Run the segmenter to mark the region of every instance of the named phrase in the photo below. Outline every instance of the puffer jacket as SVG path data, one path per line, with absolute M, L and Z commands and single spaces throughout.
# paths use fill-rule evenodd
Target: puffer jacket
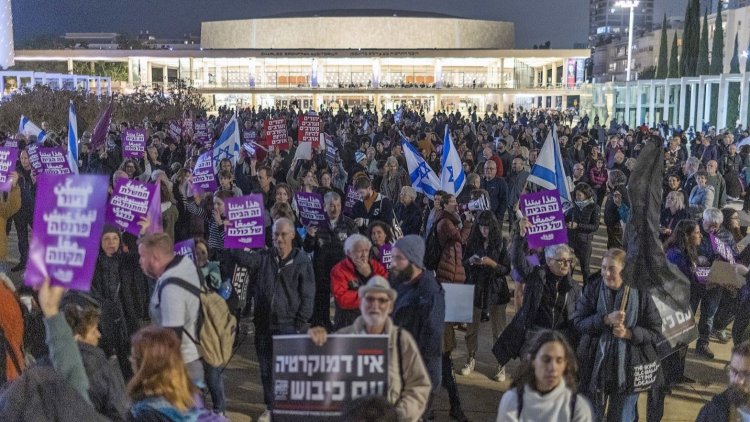
M 412 422 L 418 421 L 424 412 L 431 389 L 431 381 L 420 354 L 419 349 L 413 337 L 408 331 L 397 326 L 388 317 L 384 333 L 389 335 L 388 368 L 388 390 L 386 398 L 396 409 L 399 421 Z M 358 317 L 353 324 L 343 328 L 336 333 L 340 334 L 367 334 L 366 326 L 363 317 Z
M 436 216 L 437 232 L 437 239 L 440 244 L 441 254 L 441 258 L 436 273 L 436 278 L 442 282 L 459 283 L 464 283 L 466 279 L 465 269 L 463 265 L 463 247 L 471 231 L 471 223 L 467 222 L 461 226 L 461 222 L 458 216 L 450 212 L 442 211 Z
M 312 236 L 308 233 L 305 237 L 303 245 L 305 252 L 314 253 L 313 264 L 315 274 L 316 286 L 320 287 L 324 287 L 329 290 L 330 273 L 333 266 L 345 257 L 343 246 L 344 242 L 349 236 L 359 232 L 353 220 L 341 214 L 334 230 L 332 230 L 328 227 L 320 227 L 317 231 L 315 236 Z
M 577 228 L 573 229 L 568 229 L 568 236 L 569 242 L 578 241 L 591 241 L 599 227 L 600 221 L 600 207 L 595 203 L 591 203 L 581 209 L 577 205 L 572 208 L 566 216 L 566 222 L 573 222 L 577 223 Z
M 358 288 L 362 285 L 366 284 L 369 278 L 378 275 L 387 278 L 388 273 L 378 260 L 370 259 L 369 262 L 372 272 L 369 277 L 365 277 L 358 273 L 351 259 L 346 257 L 335 265 L 331 271 L 331 290 L 336 303 L 337 312 L 339 308 L 345 310 L 358 310 L 360 303 L 358 292 Z

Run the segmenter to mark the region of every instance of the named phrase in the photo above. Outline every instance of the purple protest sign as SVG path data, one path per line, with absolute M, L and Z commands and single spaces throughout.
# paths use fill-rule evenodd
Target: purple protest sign
M 729 246 L 719 238 L 712 234 L 710 234 L 710 239 L 713 251 L 718 254 L 724 260 L 728 262 L 733 265 L 735 264 L 734 254 Z
M 194 140 L 202 144 L 208 144 L 211 140 L 209 134 L 208 123 L 204 120 L 196 120 L 194 123 Z
M 264 214 L 263 198 L 262 194 L 253 194 L 235 198 L 226 198 L 224 202 L 228 220 L 225 226 L 224 248 L 261 248 L 265 246 L 265 237 Z
M 519 206 L 522 213 L 528 219 L 532 226 L 528 228 L 527 233 L 528 246 L 531 248 L 542 248 L 551 245 L 562 244 L 567 243 L 567 235 L 564 216 L 562 210 L 559 193 L 557 190 L 548 190 L 526 194 L 521 196 Z
M 65 149 L 60 147 L 42 147 L 38 149 L 39 162 L 41 163 L 41 171 L 46 174 L 71 174 L 72 172 L 67 159 L 67 153 Z
M 379 248 L 380 262 L 386 270 L 390 270 L 392 263 L 392 251 L 393 245 L 390 243 L 386 243 Z
M 140 159 L 144 157 L 145 145 L 146 145 L 147 133 L 145 130 L 131 129 L 127 129 L 121 134 L 122 148 L 122 154 L 124 158 Z
M 208 151 L 200 155 L 193 170 L 192 181 L 192 189 L 196 192 L 213 192 L 217 190 L 217 183 L 214 171 L 212 151 Z
M 243 134 L 243 143 L 251 143 L 256 141 L 258 137 L 258 132 L 253 129 L 251 129 L 243 131 L 242 136 Z
M 310 226 L 319 227 L 328 225 L 327 217 L 324 211 L 324 205 L 323 196 L 317 193 L 297 192 L 295 195 L 295 199 L 301 223 L 305 227 Z
M 135 180 L 121 178 L 116 181 L 107 211 L 107 221 L 117 225 L 125 231 L 136 236 L 140 234 L 140 228 L 138 224 L 142 218 L 151 218 L 148 233 L 162 232 L 160 193 L 160 188 L 159 184 L 146 183 Z
M 344 214 L 348 216 L 352 215 L 353 208 L 356 203 L 362 201 L 361 196 L 357 192 L 357 191 L 352 185 L 348 185 L 347 188 L 346 197 L 342 209 Z
M 10 173 L 15 171 L 17 158 L 19 153 L 17 148 L 5 147 L 0 147 L 0 191 L 7 192 L 11 190 L 12 186 L 11 187 Z
M 167 133 L 173 138 L 177 140 L 181 136 L 182 132 L 182 128 L 180 124 L 177 122 L 171 122 L 169 125 Z
M 183 256 L 188 257 L 194 262 L 196 261 L 195 244 L 195 239 L 190 239 L 175 243 L 174 248 L 174 252 L 179 255 Z
M 6 139 L 3 144 L 3 146 L 7 147 L 18 148 L 19 143 L 17 139 Z
M 42 164 L 40 160 L 39 151 L 40 147 L 36 144 L 32 144 L 27 147 L 27 152 L 28 154 L 32 172 L 37 175 L 42 173 Z
M 108 183 L 107 177 L 99 175 L 55 175 L 41 174 L 37 180 L 37 199 L 34 212 L 34 220 L 27 267 L 24 277 L 24 284 L 31 286 L 39 286 L 46 278 L 50 278 L 52 284 L 83 291 L 89 290 L 99 250 L 104 221 L 102 217 L 105 213 Z

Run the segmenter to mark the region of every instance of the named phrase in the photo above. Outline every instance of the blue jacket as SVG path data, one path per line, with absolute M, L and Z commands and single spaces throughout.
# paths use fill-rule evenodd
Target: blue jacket
M 442 287 L 430 272 L 425 271 L 413 282 L 404 282 L 393 285 L 398 294 L 392 315 L 394 322 L 399 326 L 409 331 L 415 339 L 424 360 L 441 359 L 445 312 L 445 302 L 444 291 Z

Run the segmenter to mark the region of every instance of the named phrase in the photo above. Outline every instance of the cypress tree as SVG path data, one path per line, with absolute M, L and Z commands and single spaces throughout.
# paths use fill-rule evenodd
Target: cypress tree
M 667 27 L 667 23 L 666 14 L 664 14 L 662 26 L 662 30 L 661 34 L 659 55 L 658 59 L 656 75 L 656 79 L 662 79 L 667 78 L 668 74 L 668 60 Z
M 740 93 L 740 84 L 736 82 L 731 82 L 728 84 L 727 107 L 727 127 L 733 129 L 736 127 L 736 123 L 739 117 Z M 738 38 L 738 34 L 735 35 L 733 54 L 730 63 L 730 74 L 736 74 L 740 73 Z
M 671 78 L 679 78 L 679 59 L 678 42 L 677 33 L 675 32 L 673 39 L 670 55 L 668 77 Z
M 711 55 L 710 75 L 719 75 L 723 72 L 724 46 L 724 34 L 722 18 L 722 2 L 717 2 L 717 16 L 716 16 Z
M 708 22 L 707 15 L 708 11 L 706 8 L 704 15 L 703 24 L 701 30 L 700 38 L 699 49 L 697 60 L 696 76 L 705 75 L 709 75 L 710 66 L 709 61 L 708 38 Z
M 683 50 L 682 59 L 685 64 L 684 69 L 683 76 L 696 76 L 697 58 L 699 49 L 700 35 L 699 29 L 700 27 L 700 10 L 699 0 L 692 0 L 689 4 L 689 9 L 688 16 L 690 21 L 685 23 L 686 32 L 683 38 Z
M 681 56 L 682 59 L 679 64 L 679 72 L 680 76 L 689 76 L 687 72 L 687 61 L 686 57 L 689 52 L 689 49 L 687 45 L 687 40 L 689 39 L 690 33 L 693 29 L 692 22 L 691 5 L 690 1 L 686 6 L 686 12 L 684 21 L 684 25 L 682 50 L 683 54 Z

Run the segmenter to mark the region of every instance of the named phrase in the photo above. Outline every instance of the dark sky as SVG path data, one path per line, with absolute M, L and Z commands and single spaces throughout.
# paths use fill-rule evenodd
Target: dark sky
M 184 33 L 199 34 L 201 21 L 262 17 L 284 13 L 334 9 L 376 8 L 382 9 L 420 10 L 464 17 L 514 21 L 516 30 L 516 46 L 524 49 L 551 39 L 552 48 L 571 48 L 575 42 L 587 42 L 589 0 L 385 0 L 371 1 L 317 0 L 268 0 L 260 1 L 238 0 L 12 0 L 16 44 L 42 34 L 62 35 L 66 32 L 114 32 L 136 34 L 143 28 L 160 37 L 180 36 Z M 660 21 L 662 14 L 683 16 L 686 0 L 655 0 L 655 22 Z

